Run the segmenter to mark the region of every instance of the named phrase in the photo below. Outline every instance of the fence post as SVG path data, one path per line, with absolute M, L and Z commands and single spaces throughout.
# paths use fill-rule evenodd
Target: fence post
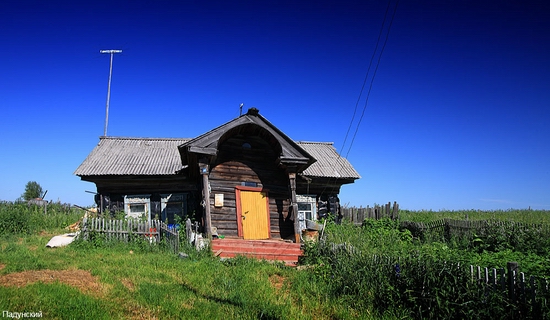
M 507 282 L 508 286 L 509 297 L 511 301 L 515 301 L 515 285 L 516 281 L 515 276 L 519 270 L 518 263 L 516 262 L 507 262 L 508 284 Z

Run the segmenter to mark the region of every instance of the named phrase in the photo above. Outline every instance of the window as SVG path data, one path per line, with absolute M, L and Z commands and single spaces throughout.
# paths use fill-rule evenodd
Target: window
M 130 212 L 131 215 L 140 215 L 144 213 L 145 213 L 145 208 L 146 208 L 145 204 L 129 204 Z
M 150 195 L 126 195 L 124 198 L 124 204 L 126 216 L 130 218 L 140 219 L 143 218 L 150 220 L 149 211 L 150 213 Z
M 186 209 L 187 205 L 187 194 L 161 194 L 161 208 L 162 212 L 161 216 L 161 220 L 170 224 L 174 224 L 177 222 L 181 222 L 187 215 Z
M 312 204 L 310 203 L 298 203 L 298 209 L 299 213 L 304 213 L 306 219 L 313 220 Z
M 298 217 L 301 230 L 307 229 L 307 220 L 315 221 L 317 220 L 316 201 L 316 195 L 297 195 L 296 197 L 298 208 Z

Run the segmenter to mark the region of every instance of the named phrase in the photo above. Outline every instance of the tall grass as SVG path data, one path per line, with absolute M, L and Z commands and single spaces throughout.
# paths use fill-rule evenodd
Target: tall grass
M 550 224 L 550 210 L 508 209 L 510 210 L 491 210 L 487 211 L 479 210 L 442 210 L 438 211 L 426 210 L 415 211 L 407 210 L 399 210 L 399 219 L 403 221 L 426 222 L 440 220 L 445 218 L 459 220 L 487 220 L 510 221 L 531 224 L 539 224 L 543 223 Z
M 341 299 L 355 310 L 369 311 L 378 316 L 425 318 L 525 318 L 534 317 L 538 311 L 542 317 L 550 318 L 550 310 L 546 304 L 529 305 L 507 300 L 501 292 L 487 290 L 472 280 L 468 265 L 474 265 L 493 267 L 504 267 L 508 261 L 518 261 L 522 270 L 529 275 L 548 277 L 550 273 L 548 255 L 539 255 L 534 251 L 522 252 L 522 246 L 514 246 L 492 251 L 482 250 L 477 251 L 468 246 L 459 246 L 462 242 L 444 242 L 444 237 L 428 236 L 424 242 L 413 238 L 408 230 L 399 229 L 399 221 L 383 220 L 366 220 L 361 228 L 345 222 L 341 225 L 330 224 L 326 231 L 326 238 L 321 242 L 308 244 L 304 262 L 315 264 L 313 282 L 324 282 L 325 292 L 333 299 Z M 548 248 L 541 248 L 539 252 L 547 252 Z M 543 246 L 548 244 L 542 241 Z
M 60 229 L 78 221 L 83 215 L 83 210 L 74 207 L 71 207 L 56 203 L 48 204 L 46 207 L 32 204 L 28 204 L 24 202 L 0 202 L 0 235 L 5 234 L 31 234 L 45 230 Z

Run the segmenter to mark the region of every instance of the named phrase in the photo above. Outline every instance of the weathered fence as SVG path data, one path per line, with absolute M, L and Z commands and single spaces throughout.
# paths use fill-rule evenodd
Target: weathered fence
M 470 290 L 480 290 L 482 297 L 491 294 L 498 294 L 512 305 L 526 314 L 535 315 L 543 319 L 548 319 L 550 307 L 550 282 L 548 278 L 527 275 L 520 271 L 518 263 L 514 262 L 508 262 L 506 268 L 492 268 L 476 266 L 463 266 L 458 263 L 440 261 L 439 267 L 443 266 L 455 276 L 456 285 L 460 285 L 462 289 L 466 288 L 465 284 L 459 281 L 470 281 L 479 286 L 470 287 Z M 442 272 L 440 268 L 425 268 L 429 263 L 433 265 L 434 261 L 425 261 L 414 256 L 395 257 L 383 255 L 372 255 L 367 259 L 361 258 L 364 264 L 367 260 L 371 265 L 381 266 L 378 270 L 387 273 L 388 278 L 399 277 L 414 277 L 419 274 L 423 277 L 440 277 Z M 364 254 L 355 247 L 348 243 L 324 243 L 325 254 L 334 255 L 333 261 L 341 261 L 341 255 L 360 257 Z M 424 274 L 427 269 L 437 273 L 437 275 Z M 404 289 L 412 291 L 419 290 L 419 288 L 409 287 Z M 470 273 L 470 278 L 458 275 L 465 274 Z M 432 288 L 421 288 L 433 292 Z M 427 295 L 422 299 L 428 299 Z M 543 313 L 546 316 L 540 317 Z
M 342 207 L 341 210 L 342 219 L 344 219 L 358 225 L 361 225 L 365 219 L 379 219 L 383 218 L 398 219 L 399 205 L 395 201 L 392 206 L 391 202 L 386 203 L 388 204 L 382 205 L 376 205 L 373 207 L 368 206 L 364 208 L 362 207 Z
M 176 227 L 172 227 L 159 220 L 146 221 L 142 221 L 134 219 L 116 220 L 101 218 L 86 218 L 83 220 L 82 235 L 83 239 L 89 239 L 91 233 L 98 233 L 103 235 L 106 240 L 115 240 L 128 242 L 136 239 L 145 239 L 152 243 L 160 243 L 162 240 L 173 252 L 179 252 L 179 232 Z
M 501 230 L 508 230 L 511 232 L 524 232 L 529 231 L 550 234 L 550 225 L 540 224 L 532 224 L 510 221 L 488 220 L 457 220 L 445 218 L 443 219 L 427 222 L 421 222 L 401 221 L 400 224 L 401 228 L 409 229 L 414 237 L 423 237 L 428 232 L 434 232 L 439 233 L 442 237 L 449 238 L 453 236 L 472 236 L 486 230 L 494 230 L 497 228 Z
M 499 291 L 509 299 L 513 303 L 517 303 L 531 306 L 534 310 L 535 314 L 543 310 L 547 310 L 550 302 L 550 292 L 549 287 L 550 283 L 548 279 L 534 276 L 528 276 L 519 271 L 519 265 L 515 262 L 508 262 L 506 269 L 502 268 L 486 268 L 470 266 L 472 280 L 484 285 L 485 290 Z

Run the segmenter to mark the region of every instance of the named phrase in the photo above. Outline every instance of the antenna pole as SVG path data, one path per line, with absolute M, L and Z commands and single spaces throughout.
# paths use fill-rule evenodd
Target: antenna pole
M 107 136 L 108 118 L 109 113 L 110 93 L 111 81 L 112 77 L 112 73 L 113 57 L 114 53 L 122 53 L 122 50 L 100 50 L 100 53 L 105 54 L 110 54 L 110 66 L 108 84 L 108 88 L 106 106 L 106 113 L 104 131 L 104 136 Z

